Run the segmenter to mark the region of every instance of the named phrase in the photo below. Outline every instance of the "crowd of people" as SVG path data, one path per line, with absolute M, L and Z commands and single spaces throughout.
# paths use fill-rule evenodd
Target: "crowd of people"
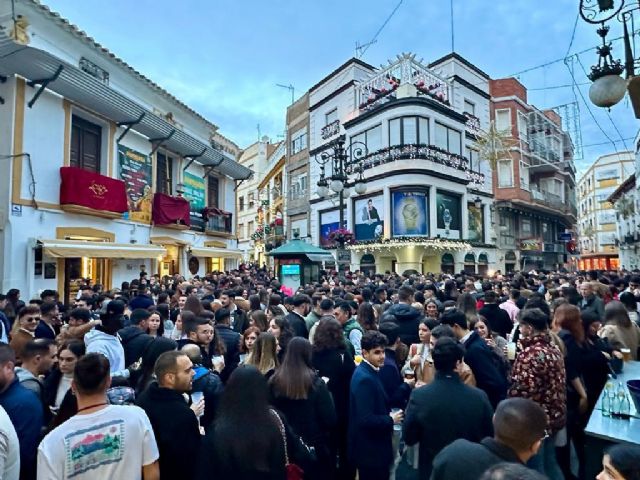
M 145 274 L 110 291 L 86 282 L 72 301 L 61 301 L 58 291 L 46 290 L 26 304 L 14 288 L 0 298 L 0 479 L 116 479 L 274 479 L 399 480 L 410 471 L 425 480 L 586 479 L 585 427 L 611 371 L 618 371 L 624 359 L 638 360 L 640 341 L 640 276 L 626 272 L 536 272 L 480 277 L 466 274 L 408 275 L 323 272 L 320 280 L 291 292 L 265 269 L 243 264 L 238 270 L 188 279 Z M 598 479 L 640 480 L 640 446 L 618 445 L 606 452 Z

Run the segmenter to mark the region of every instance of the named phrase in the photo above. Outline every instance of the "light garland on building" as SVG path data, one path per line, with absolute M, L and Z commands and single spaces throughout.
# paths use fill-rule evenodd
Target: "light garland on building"
M 469 243 L 461 240 L 431 239 L 400 238 L 385 240 L 368 243 L 360 243 L 347 246 L 346 249 L 358 252 L 375 252 L 397 248 L 412 247 L 421 247 L 441 252 L 449 251 L 453 250 L 458 251 L 471 251 L 473 246 Z

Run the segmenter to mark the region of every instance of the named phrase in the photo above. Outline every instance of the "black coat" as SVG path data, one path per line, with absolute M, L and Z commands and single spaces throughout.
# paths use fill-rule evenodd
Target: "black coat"
M 496 354 L 478 334 L 475 330 L 471 335 L 464 343 L 466 351 L 464 359 L 471 369 L 476 380 L 477 387 L 483 390 L 488 396 L 494 409 L 500 401 L 506 398 L 508 385 L 506 377 L 499 369 L 499 359 Z
M 487 436 L 494 435 L 492 422 L 493 410 L 487 396 L 482 390 L 463 384 L 457 374 L 445 374 L 437 371 L 433 382 L 425 386 L 415 389 L 412 393 L 405 414 L 403 426 L 403 436 L 407 445 L 413 445 L 419 442 L 419 465 L 420 479 L 429 480 L 433 458 L 445 447 L 455 440 L 461 438 L 476 442 Z
M 40 320 L 40 321 L 34 333 L 34 338 L 38 339 L 39 338 L 44 338 L 48 339 L 55 340 L 56 334 L 49 326 L 44 320 Z
M 249 320 L 247 314 L 242 309 L 236 308 L 231 314 L 230 324 L 232 329 L 236 332 L 242 334 L 249 326 Z
M 349 411 L 350 385 L 352 376 L 355 369 L 355 364 L 351 354 L 348 350 L 330 349 L 318 352 L 314 351 L 312 360 L 313 366 L 317 371 L 319 376 L 329 378 L 327 386 L 333 398 L 338 421 L 338 427 L 346 427 Z
M 396 362 L 396 351 L 386 347 L 384 365 L 380 368 L 379 375 L 389 402 L 390 407 L 395 408 L 405 409 L 411 393 L 411 387 L 405 382 Z
M 118 331 L 125 354 L 125 367 L 128 367 L 140 359 L 147 348 L 153 340 L 153 337 L 149 335 L 137 326 L 133 326 L 126 327 Z
M 433 462 L 433 469 L 431 480 L 478 480 L 486 470 L 499 463 L 522 463 L 515 452 L 509 447 L 487 436 L 479 443 L 471 442 L 465 439 L 458 439 L 443 449 L 436 457 Z
M 389 415 L 390 409 L 387 397 L 377 371 L 372 368 L 369 364 L 363 361 L 356 369 L 351 380 L 348 443 L 348 450 L 351 463 L 356 467 L 389 469 L 393 461 L 392 443 L 393 421 Z
M 196 464 L 193 458 L 199 450 L 201 439 L 199 429 L 198 420 L 180 392 L 161 387 L 154 381 L 140 396 L 137 400 L 137 405 L 144 409 L 152 426 L 160 454 L 160 477 L 168 479 L 190 479 L 194 477 Z
M 486 304 L 477 312 L 482 316 L 486 318 L 488 326 L 492 332 L 496 332 L 505 339 L 512 330 L 513 328 L 513 323 L 510 318 L 508 312 L 504 310 L 497 304 Z
M 240 351 L 241 335 L 226 325 L 219 324 L 215 326 L 216 335 L 219 335 L 225 346 L 226 350 L 224 355 L 225 367 L 219 375 L 223 382 L 227 381 L 231 374 L 239 364 L 240 360 Z
M 293 331 L 295 336 L 306 338 L 309 336 L 307 328 L 306 323 L 303 317 L 293 312 L 291 312 L 284 317 L 289 323 Z
M 408 346 L 415 343 L 420 343 L 418 332 L 420 322 L 423 317 L 419 310 L 410 305 L 400 303 L 393 305 L 386 310 L 382 320 L 384 323 L 386 315 L 393 315 L 399 327 L 399 336 L 401 341 Z
M 224 389 L 222 382 L 218 374 L 214 373 L 202 366 L 194 365 L 195 374 L 192 383 L 192 392 L 203 392 L 205 403 L 205 410 L 203 415 L 200 420 L 200 424 L 208 431 L 215 417 L 219 401 Z

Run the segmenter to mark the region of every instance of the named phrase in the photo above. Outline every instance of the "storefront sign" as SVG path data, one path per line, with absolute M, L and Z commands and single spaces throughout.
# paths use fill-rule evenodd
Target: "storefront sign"
M 468 240 L 474 242 L 484 242 L 484 210 L 482 206 L 479 208 L 475 206 L 475 203 L 468 203 L 467 209 L 468 217 Z
M 521 240 L 519 249 L 522 251 L 542 251 L 542 241 L 539 239 L 523 239 L 525 240 Z
M 448 238 L 457 239 L 461 238 L 461 198 L 459 195 L 438 191 L 436 197 L 436 206 L 437 228 L 436 234 L 444 238 Z
M 205 183 L 203 178 L 187 172 L 185 172 L 183 177 L 184 189 L 184 195 L 190 204 L 190 209 L 191 229 L 198 230 L 204 231 L 205 223 L 202 212 L 205 206 Z
M 383 217 L 384 218 L 383 198 L 382 194 L 377 196 L 354 201 L 354 211 L 355 237 L 357 241 L 373 240 L 383 235 L 384 227 Z
M 132 220 L 150 224 L 152 217 L 152 205 L 153 201 L 152 182 L 152 166 L 149 156 L 124 146 L 118 144 L 118 155 L 120 174 L 120 178 L 125 182 L 126 188 L 129 217 Z
M 394 191 L 392 194 L 392 213 L 393 221 L 392 236 L 396 237 L 403 236 L 428 236 L 429 232 L 428 223 L 428 193 L 419 191 Z

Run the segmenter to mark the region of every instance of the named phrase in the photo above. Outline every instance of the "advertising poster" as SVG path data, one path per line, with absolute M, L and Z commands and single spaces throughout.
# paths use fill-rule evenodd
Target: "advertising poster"
M 457 239 L 461 238 L 461 198 L 459 195 L 438 191 L 436 197 L 436 209 L 437 227 L 436 234 L 444 238 Z
M 332 247 L 333 243 L 329 239 L 329 235 L 330 233 L 339 229 L 339 210 L 331 210 L 333 211 L 323 212 L 320 215 L 320 246 L 327 247 Z
M 475 242 L 484 242 L 484 213 L 483 208 L 477 208 L 474 203 L 468 203 L 468 240 Z
M 150 158 L 145 154 L 136 151 L 122 145 L 118 145 L 118 157 L 119 163 L 120 179 L 125 182 L 129 216 L 129 219 L 145 223 L 150 223 L 151 219 L 153 198 L 152 185 L 152 166 Z
M 204 231 L 205 226 L 202 211 L 205 206 L 205 182 L 202 177 L 185 172 L 183 176 L 184 192 L 184 198 L 190 202 L 190 213 L 191 229 L 195 230 Z
M 355 226 L 355 237 L 357 241 L 373 240 L 383 235 L 383 220 L 384 216 L 383 209 L 383 198 L 380 194 L 379 196 L 356 200 L 354 204 Z
M 396 191 L 392 193 L 392 205 L 393 221 L 392 236 L 396 237 L 405 236 L 428 236 L 429 232 L 428 223 L 428 194 L 424 192 Z

